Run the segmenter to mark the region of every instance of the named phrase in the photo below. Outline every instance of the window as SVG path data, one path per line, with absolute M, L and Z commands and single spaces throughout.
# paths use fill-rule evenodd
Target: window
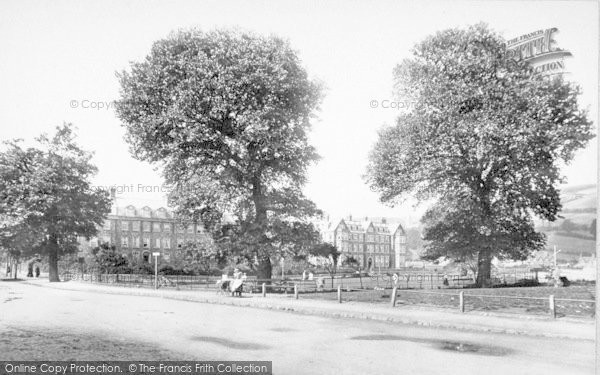
M 135 231 L 139 231 L 140 229 L 140 222 L 138 221 L 133 221 L 132 224 L 132 230 Z
M 135 251 L 132 251 L 132 256 L 134 259 L 138 259 L 140 254 L 141 253 L 137 250 L 133 250 Z
M 190 224 L 187 228 L 187 233 L 192 234 L 194 233 L 194 226 Z
M 124 235 L 121 239 L 121 246 L 125 248 L 129 247 L 129 238 L 125 236 Z
M 143 248 L 148 248 L 150 243 L 150 241 L 148 237 L 144 237 L 143 240 Z
M 145 206 L 142 210 L 142 216 L 145 217 L 150 218 L 152 216 L 152 212 L 150 208 L 146 207 Z
M 163 242 L 164 248 L 169 249 L 171 248 L 170 244 L 170 240 L 169 238 L 165 238 L 164 240 L 163 238 Z
M 125 221 L 122 221 L 121 224 L 121 230 L 124 231 L 129 231 L 129 222 Z
M 161 230 L 161 226 L 159 222 L 154 222 L 152 226 L 152 231 L 155 232 L 160 232 Z
M 125 210 L 125 215 L 127 216 L 131 216 L 131 217 L 135 216 L 135 208 L 131 206 L 127 206 Z
M 140 246 L 140 238 L 136 236 L 133 239 L 133 247 L 135 248 L 139 248 Z
M 143 231 L 146 232 L 150 232 L 150 223 L 148 222 L 143 222 Z
M 161 240 L 160 242 L 160 238 L 156 238 L 155 241 L 155 248 L 160 249 L 161 245 L 160 247 Z
M 163 226 L 163 231 L 167 233 L 170 233 L 171 231 L 171 224 L 169 223 L 164 223 Z
M 183 244 L 183 239 L 179 238 L 178 240 L 177 238 L 177 246 L 178 248 L 182 248 Z

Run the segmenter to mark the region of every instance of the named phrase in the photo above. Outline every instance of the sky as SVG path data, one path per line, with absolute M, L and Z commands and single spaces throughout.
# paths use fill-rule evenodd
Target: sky
M 384 206 L 364 182 L 369 153 L 382 126 L 392 124 L 401 110 L 387 107 L 394 98 L 392 91 L 392 69 L 409 55 L 412 46 L 436 31 L 483 22 L 509 39 L 541 29 L 556 27 L 560 30 L 555 38 L 559 47 L 570 50 L 573 56 L 565 60 L 568 79 L 579 84 L 583 92 L 579 102 L 589 113 L 595 124 L 598 117 L 598 4 L 594 1 L 319 1 L 54 1 L 4 1 L 0 3 L 0 139 L 32 138 L 65 122 L 77 125 L 80 145 L 95 153 L 93 161 L 100 170 L 93 182 L 97 186 L 120 186 L 119 205 L 130 204 L 155 208 L 166 205 L 160 172 L 151 165 L 133 158 L 124 139 L 125 132 L 112 107 L 112 101 L 118 99 L 120 89 L 114 73 L 128 68 L 130 62 L 142 60 L 148 53 L 153 42 L 166 37 L 174 30 L 193 27 L 209 30 L 217 28 L 235 28 L 287 38 L 297 52 L 310 77 L 322 81 L 326 88 L 318 118 L 313 124 L 310 140 L 322 157 L 309 171 L 309 180 L 304 193 L 331 216 L 398 216 L 409 222 L 417 220 L 423 209 L 410 203 L 394 207 Z M 588 147 L 578 152 L 574 161 L 563 169 L 569 185 L 592 184 L 597 180 L 597 142 L 594 138 Z

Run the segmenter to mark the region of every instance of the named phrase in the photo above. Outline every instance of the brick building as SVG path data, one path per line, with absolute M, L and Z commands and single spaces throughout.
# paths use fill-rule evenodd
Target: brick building
M 362 268 L 367 270 L 396 268 L 405 266 L 406 256 L 406 234 L 401 224 L 389 224 L 385 218 L 376 221 L 367 219 L 356 221 L 351 216 L 336 222 L 329 222 L 322 226 L 322 231 L 323 240 L 332 244 L 343 254 L 352 256 L 358 260 Z
M 178 223 L 172 212 L 162 207 L 154 210 L 146 206 L 139 209 L 131 205 L 124 207 L 113 207 L 104 224 L 99 230 L 97 237 L 87 241 L 82 241 L 81 251 L 84 253 L 92 248 L 97 247 L 99 243 L 108 243 L 115 246 L 117 250 L 128 257 L 133 262 L 152 262 L 152 252 L 160 252 L 159 263 L 176 263 L 186 257 L 182 249 L 185 243 L 194 242 L 198 244 L 200 249 L 209 249 L 213 243 L 210 234 L 206 233 L 202 225 L 189 224 L 185 227 Z

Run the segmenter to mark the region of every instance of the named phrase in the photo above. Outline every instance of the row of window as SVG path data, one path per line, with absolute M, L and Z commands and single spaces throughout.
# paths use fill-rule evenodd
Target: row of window
M 140 226 L 143 232 L 154 232 L 171 233 L 173 228 L 172 224 L 167 222 L 159 222 L 137 221 L 128 221 L 124 220 L 120 222 L 120 227 L 122 231 L 140 231 Z M 177 226 L 177 233 L 187 233 L 191 234 L 195 233 L 193 224 L 185 228 L 182 226 Z M 104 225 L 104 229 L 109 230 L 111 229 L 111 221 L 107 220 Z M 199 226 L 197 231 L 202 232 L 202 228 L 203 227 Z M 116 228 L 116 220 L 114 225 Z
M 144 207 L 139 211 L 140 216 L 144 217 L 151 218 L 152 216 L 153 211 L 149 208 L 148 207 Z M 168 217 L 168 213 L 166 209 L 162 208 L 161 209 L 157 209 L 154 213 L 157 217 L 162 218 L 166 218 Z M 133 207 L 130 206 L 125 208 L 125 216 L 130 216 L 134 217 L 137 216 L 136 211 L 137 210 Z
M 375 267 L 388 267 L 389 265 L 389 260 L 390 260 L 389 256 L 375 256 L 374 259 L 374 263 Z
M 350 252 L 362 252 L 364 247 L 362 243 L 343 242 L 341 245 L 341 251 Z M 367 244 L 367 251 L 371 253 L 374 252 L 388 252 L 391 250 L 391 246 L 388 244 L 381 244 L 383 245 L 375 244 Z
M 386 243 L 390 243 L 391 235 L 374 235 L 368 234 L 352 233 L 342 232 L 342 238 L 346 240 L 363 241 L 369 242 Z
M 136 236 L 131 239 L 131 241 L 129 237 L 121 237 L 121 244 L 120 244 L 122 248 L 131 248 L 166 249 L 171 249 L 171 238 L 155 238 L 153 244 L 149 237 L 141 237 Z M 100 239 L 106 243 L 112 243 L 110 236 L 104 236 Z M 182 248 L 184 243 L 184 239 L 180 238 L 177 241 L 177 248 Z M 94 243 L 91 243 L 92 247 L 96 247 Z

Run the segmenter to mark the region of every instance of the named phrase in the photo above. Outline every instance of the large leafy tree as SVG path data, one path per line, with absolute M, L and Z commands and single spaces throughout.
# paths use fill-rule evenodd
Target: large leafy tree
M 424 217 L 427 257 L 450 256 L 459 259 L 476 257 L 479 286 L 488 285 L 490 277 L 490 262 L 494 256 L 521 258 L 544 245 L 544 237 L 533 229 L 532 214 L 553 222 L 561 208 L 557 183 L 561 182 L 560 167 L 572 159 L 576 150 L 583 148 L 591 137 L 592 124 L 577 104 L 579 88 L 559 78 L 537 77 L 526 62 L 507 59 L 504 39 L 483 25 L 477 25 L 464 29 L 451 29 L 436 33 L 415 46 L 412 57 L 404 60 L 394 69 L 395 85 L 398 96 L 415 98 L 416 103 L 412 111 L 399 116 L 395 125 L 381 130 L 378 141 L 371 153 L 367 180 L 384 202 L 394 204 L 411 194 L 422 200 L 433 200 L 437 202 Z
M 139 159 L 163 166 L 165 181 L 174 188 L 169 198 L 182 220 L 201 221 L 216 234 L 216 241 L 221 244 L 223 215 L 227 215 L 234 227 L 227 228 L 238 237 L 224 241 L 256 261 L 260 278 L 271 278 L 271 258 L 277 249 L 277 232 L 282 224 L 291 227 L 317 213 L 316 206 L 302 195 L 307 168 L 318 156 L 306 137 L 311 118 L 320 100 L 320 86 L 309 79 L 296 54 L 286 41 L 273 36 L 265 37 L 234 31 L 204 32 L 194 29 L 179 32 L 155 43 L 144 61 L 133 63 L 130 70 L 120 74 L 121 96 L 117 106 L 117 114 L 124 123 L 133 155 Z
M 106 192 L 93 189 L 89 179 L 98 171 L 90 161 L 92 155 L 82 149 L 76 144 L 72 125 L 66 124 L 58 128 L 53 136 L 43 135 L 36 139 L 37 147 L 24 147 L 20 141 L 4 142 L 4 148 L 0 153 L 0 215 L 5 219 L 0 229 L 0 239 L 3 245 L 14 250 L 18 250 L 24 255 L 40 254 L 48 256 L 50 282 L 59 281 L 58 272 L 58 258 L 63 254 L 73 253 L 78 249 L 78 236 L 89 238 L 97 233 L 97 228 L 103 221 L 110 210 L 110 200 Z

